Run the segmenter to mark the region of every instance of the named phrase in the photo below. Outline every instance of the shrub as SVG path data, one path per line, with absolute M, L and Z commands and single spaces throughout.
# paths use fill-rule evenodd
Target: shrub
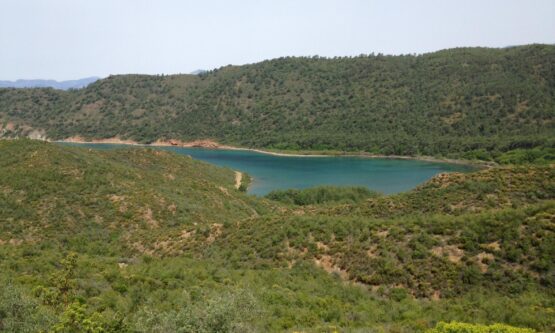
M 27 295 L 20 289 L 10 283 L 6 284 L 2 283 L 0 286 L 0 332 L 37 332 L 49 326 L 55 317 L 43 307 L 33 298 Z
M 331 203 L 355 203 L 379 196 L 379 194 L 364 187 L 344 187 L 321 186 L 299 190 L 295 189 L 285 190 L 275 190 L 266 195 L 266 198 L 285 203 L 299 205 L 305 205 Z
M 257 315 L 261 314 L 253 296 L 249 293 L 242 290 L 234 292 L 213 295 L 201 299 L 200 302 L 193 302 L 189 295 L 184 295 L 184 298 L 189 300 L 178 306 L 177 305 L 176 309 L 163 312 L 153 310 L 147 306 L 142 309 L 139 313 L 135 331 L 140 332 L 179 332 L 184 333 L 193 332 L 198 333 L 207 332 L 249 332 L 254 330 L 250 323 Z

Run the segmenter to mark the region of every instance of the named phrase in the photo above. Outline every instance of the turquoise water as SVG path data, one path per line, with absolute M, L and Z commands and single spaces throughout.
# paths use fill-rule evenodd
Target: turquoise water
M 253 179 L 247 193 L 258 195 L 264 195 L 275 189 L 304 188 L 322 185 L 351 186 L 364 186 L 376 191 L 388 194 L 410 190 L 438 173 L 447 172 L 465 172 L 473 170 L 468 166 L 411 160 L 382 159 L 358 157 L 291 157 L 277 156 L 249 151 L 227 150 L 214 150 L 198 148 L 166 147 L 150 147 L 154 149 L 159 149 L 192 156 L 193 158 L 221 166 L 248 173 Z M 129 146 L 113 144 L 70 144 L 68 145 L 84 146 L 89 148 L 102 149 L 129 148 Z

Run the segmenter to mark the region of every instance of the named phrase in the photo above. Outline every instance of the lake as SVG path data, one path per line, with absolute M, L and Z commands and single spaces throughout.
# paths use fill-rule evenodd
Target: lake
M 247 193 L 258 195 L 264 195 L 275 189 L 304 188 L 322 185 L 347 186 L 364 186 L 376 191 L 386 194 L 396 193 L 409 190 L 424 182 L 440 172 L 467 172 L 475 169 L 470 166 L 444 163 L 410 160 L 370 158 L 349 156 L 334 157 L 318 157 L 276 156 L 252 151 L 238 150 L 218 150 L 198 148 L 168 147 L 152 147 L 148 148 L 171 151 L 180 154 L 189 155 L 193 158 L 217 165 L 248 173 L 253 178 Z M 78 146 L 99 149 L 129 148 L 130 146 L 114 144 L 61 143 L 65 145 Z

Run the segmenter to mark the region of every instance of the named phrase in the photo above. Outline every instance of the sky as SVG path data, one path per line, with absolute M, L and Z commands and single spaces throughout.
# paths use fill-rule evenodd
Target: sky
M 198 69 L 212 69 L 231 64 L 237 65 L 285 56 L 350 56 L 373 53 L 395 54 L 422 53 L 448 48 L 467 46 L 501 47 L 534 43 L 555 43 L 555 0 L 385 0 L 381 1 L 365 0 L 210 0 L 196 1 L 180 0 L 0 0 L 0 80 L 31 79 L 50 79 L 63 80 L 128 73 L 161 74 L 189 73 Z

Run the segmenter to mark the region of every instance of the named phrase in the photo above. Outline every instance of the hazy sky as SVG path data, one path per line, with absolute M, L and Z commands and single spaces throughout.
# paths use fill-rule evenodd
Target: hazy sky
M 43 78 L 62 80 L 122 73 L 187 73 L 197 69 L 210 69 L 229 64 L 244 64 L 287 55 L 306 55 L 339 56 L 378 52 L 389 54 L 419 53 L 460 46 L 484 46 L 501 47 L 511 45 L 535 43 L 555 43 L 555 0 L 408 0 L 382 1 L 360 0 L 248 0 L 244 1 L 186 0 L 0 0 L 0 80 Z

